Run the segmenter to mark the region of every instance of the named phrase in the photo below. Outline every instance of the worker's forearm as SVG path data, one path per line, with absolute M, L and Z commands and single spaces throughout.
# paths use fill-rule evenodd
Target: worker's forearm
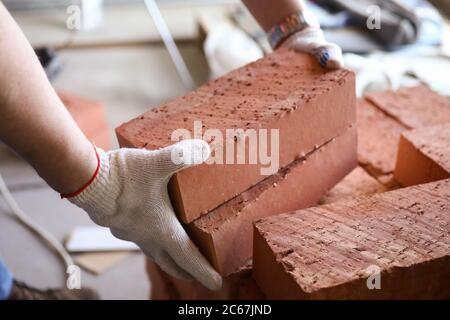
M 96 168 L 96 157 L 90 142 L 86 139 L 65 108 L 50 84 L 35 54 L 25 37 L 4 6 L 0 3 L 0 138 L 32 165 L 43 179 L 52 187 L 59 192 L 66 193 L 75 191 L 82 186 L 89 180 Z
M 243 0 L 244 3 L 249 10 L 261 26 L 266 32 L 270 30 L 274 25 L 280 22 L 284 18 L 289 15 L 300 11 L 304 9 L 305 7 L 303 0 Z

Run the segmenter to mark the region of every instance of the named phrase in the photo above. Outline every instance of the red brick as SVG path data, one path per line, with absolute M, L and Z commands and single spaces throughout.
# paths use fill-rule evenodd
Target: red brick
M 149 261 L 146 264 L 147 272 L 150 282 L 150 300 L 176 300 L 180 299 L 180 297 L 174 286 L 169 282 L 165 275 L 159 267 L 155 264 Z
M 93 142 L 99 147 L 107 150 L 111 147 L 111 143 L 109 133 L 105 112 L 105 108 L 102 103 L 90 100 L 71 93 L 58 91 L 58 94 L 61 100 L 77 124 L 88 139 Z
M 377 180 L 371 176 L 362 168 L 358 166 L 341 181 L 324 195 L 320 201 L 321 204 L 326 204 L 338 201 L 346 198 L 358 196 L 363 195 L 369 195 L 385 191 L 385 187 Z
M 418 128 L 426 126 L 431 126 L 450 122 L 450 99 L 440 95 L 432 90 L 426 85 L 421 85 L 416 87 L 408 87 L 402 88 L 395 92 L 391 91 L 370 94 L 365 97 L 387 114 L 396 119 L 401 123 L 410 129 Z
M 306 161 L 300 158 L 288 166 L 283 168 L 276 174 L 271 176 L 227 202 L 208 214 L 187 225 L 187 231 L 193 240 L 219 273 L 223 275 L 228 275 L 250 258 L 252 253 L 252 224 L 255 220 L 272 215 L 313 205 L 323 196 L 325 192 L 349 173 L 356 165 L 356 128 L 352 127 L 345 133 L 306 155 Z
M 413 130 L 403 133 L 400 140 L 398 151 L 397 160 L 394 176 L 402 185 L 407 186 L 430 182 L 443 179 L 450 178 L 450 123 L 447 124 Z
M 253 275 L 261 289 L 269 299 L 450 299 L 450 180 L 442 180 L 437 182 L 401 189 L 368 197 L 362 197 L 267 218 L 256 223 L 254 236 Z M 379 266 L 381 274 L 381 289 L 369 290 L 367 286 L 368 266 Z
M 161 297 L 172 300 L 223 300 L 247 298 L 250 299 L 263 299 L 264 296 L 256 285 L 251 276 L 252 265 L 251 260 L 246 262 L 243 266 L 228 276 L 223 278 L 223 285 L 221 289 L 217 291 L 211 291 L 195 281 L 180 280 L 169 275 L 160 269 L 154 262 L 147 260 L 147 272 L 153 289 L 154 286 L 156 291 L 152 291 L 153 296 L 158 298 Z M 156 281 L 156 286 L 152 283 Z
M 256 283 L 256 282 L 252 277 L 248 277 L 242 281 L 239 288 L 237 300 L 262 300 L 266 299 L 265 295 L 262 292 Z
M 395 165 L 398 143 L 401 132 L 405 131 L 407 128 L 400 124 L 395 120 L 389 117 L 384 113 L 378 109 L 371 103 L 365 100 L 360 100 L 357 105 L 358 141 L 358 160 L 361 166 L 362 166 L 373 175 L 378 176 L 389 174 L 393 172 Z
M 167 103 L 117 128 L 116 132 L 121 146 L 154 149 L 160 148 L 172 144 L 171 135 L 174 130 L 181 128 L 193 131 L 195 120 L 201 120 L 204 126 L 203 132 L 208 129 L 218 129 L 224 134 L 225 129 L 280 129 L 280 167 L 289 165 L 299 154 L 309 152 L 315 146 L 345 132 L 348 126 L 355 123 L 355 94 L 353 73 L 345 69 L 331 71 L 320 67 L 313 57 L 287 50 L 280 50 L 275 53 L 215 80 L 184 96 Z M 190 222 L 239 194 L 265 178 L 260 171 L 262 165 L 237 165 L 205 164 L 177 173 L 171 180 L 169 189 L 175 210 L 184 222 Z

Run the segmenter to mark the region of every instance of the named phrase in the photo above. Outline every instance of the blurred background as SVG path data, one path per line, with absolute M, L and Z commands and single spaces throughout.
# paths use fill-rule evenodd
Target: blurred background
M 117 126 L 172 98 L 182 95 L 208 81 L 263 56 L 271 51 L 262 31 L 240 1 L 202 0 L 164 0 L 156 1 L 107 0 L 63 1 L 5 0 L 4 4 L 8 7 L 39 56 L 51 81 L 75 119 L 89 138 L 108 150 L 118 147 L 114 132 Z M 320 21 L 328 40 L 338 43 L 344 51 L 345 65 L 357 73 L 357 96 L 371 91 L 384 90 L 425 83 L 443 95 L 450 96 L 448 76 L 450 72 L 450 0 L 399 0 L 402 10 L 381 4 L 385 1 L 320 1 L 306 1 Z M 13 195 L 24 211 L 61 241 L 66 241 L 78 226 L 92 226 L 87 214 L 63 200 L 42 181 L 30 167 L 5 148 L 0 146 L 0 171 Z M 63 286 L 65 273 L 59 258 L 29 231 L 14 219 L 4 201 L 0 197 L 0 254 L 16 277 L 38 287 Z M 82 284 L 96 288 L 104 299 L 148 299 L 149 289 L 142 254 L 132 249 L 102 256 L 82 253 L 73 255 L 82 267 Z M 377 22 L 370 19 L 378 14 L 382 22 L 383 29 L 370 28 Z M 379 5 L 380 12 L 373 8 L 373 4 Z

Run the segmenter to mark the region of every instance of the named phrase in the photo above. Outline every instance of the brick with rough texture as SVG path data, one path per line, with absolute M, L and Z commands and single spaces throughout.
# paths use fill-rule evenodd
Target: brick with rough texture
M 326 191 L 347 175 L 356 165 L 356 128 L 352 127 L 344 134 L 336 138 L 307 154 L 304 158 L 300 158 L 288 166 L 281 169 L 278 173 L 267 178 L 208 214 L 203 216 L 186 226 L 188 233 L 202 252 L 209 260 L 218 272 L 224 275 L 228 275 L 250 258 L 252 253 L 252 224 L 255 220 L 272 215 L 306 207 L 316 204 Z
M 409 186 L 443 179 L 450 178 L 450 122 L 448 124 L 422 128 L 403 133 L 400 140 L 398 151 L 396 167 L 394 173 L 395 179 L 405 186 Z
M 360 100 L 357 105 L 358 142 L 358 160 L 361 166 L 362 166 L 373 175 L 378 176 L 389 174 L 393 172 L 395 165 L 398 143 L 401 132 L 407 130 L 407 128 L 388 116 L 377 108 L 371 103 L 365 100 Z
M 208 83 L 196 90 L 150 111 L 116 129 L 117 136 L 121 146 L 154 149 L 164 147 L 173 143 L 171 136 L 175 129 L 188 129 L 193 136 L 194 120 L 202 120 L 203 132 L 209 129 L 217 129 L 225 136 L 225 129 L 279 129 L 280 141 L 279 163 L 280 167 L 288 165 L 300 154 L 309 152 L 315 145 L 319 145 L 336 136 L 345 132 L 348 127 L 355 123 L 355 99 L 354 74 L 346 69 L 328 70 L 320 67 L 315 59 L 307 55 L 284 49 L 269 55 L 264 58 Z M 268 166 L 257 164 L 231 164 L 223 165 L 218 163 L 209 165 L 205 164 L 179 172 L 171 179 L 169 190 L 174 207 L 181 220 L 188 223 L 234 197 L 265 178 L 260 169 Z M 223 150 L 224 145 L 205 137 L 207 141 L 218 150 Z M 233 146 L 246 141 L 237 134 L 232 142 Z
M 256 223 L 254 236 L 253 275 L 261 289 L 269 299 L 450 299 L 450 180 L 442 180 L 437 182 L 401 189 L 368 197 L 362 197 L 267 218 Z M 368 290 L 367 277 L 378 267 L 380 271 L 381 289 Z
M 405 126 L 410 129 L 436 125 L 450 122 L 450 99 L 439 94 L 433 91 L 426 85 L 422 85 L 414 87 L 404 87 L 394 92 L 390 91 L 368 94 L 366 98 L 384 112 L 397 120 Z
M 386 189 L 380 182 L 368 174 L 363 168 L 358 166 L 341 181 L 324 195 L 320 201 L 321 204 L 326 204 L 342 200 L 349 197 L 353 197 L 363 195 L 369 195 L 382 192 Z

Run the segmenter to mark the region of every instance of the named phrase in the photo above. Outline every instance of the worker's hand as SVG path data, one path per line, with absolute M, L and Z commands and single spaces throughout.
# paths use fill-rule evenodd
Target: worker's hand
M 95 180 L 80 194 L 68 200 L 84 209 L 97 224 L 110 228 L 113 235 L 121 239 L 128 240 L 134 242 L 165 271 L 171 275 L 180 278 L 195 278 L 207 287 L 213 290 L 220 289 L 222 281 L 221 277 L 212 267 L 192 242 L 176 217 L 169 198 L 167 187 L 170 178 L 175 172 L 204 162 L 210 156 L 210 148 L 206 142 L 197 139 L 183 141 L 159 150 L 151 151 L 140 149 L 130 149 L 124 148 L 107 152 L 97 148 L 101 163 L 99 172 Z
M 296 49 L 298 51 L 308 53 L 314 55 L 322 66 L 332 69 L 337 69 L 343 67 L 343 58 L 341 49 L 335 44 L 326 41 L 323 32 L 318 24 L 315 26 L 310 26 L 300 31 L 295 33 L 286 40 L 280 47 L 287 47 Z

